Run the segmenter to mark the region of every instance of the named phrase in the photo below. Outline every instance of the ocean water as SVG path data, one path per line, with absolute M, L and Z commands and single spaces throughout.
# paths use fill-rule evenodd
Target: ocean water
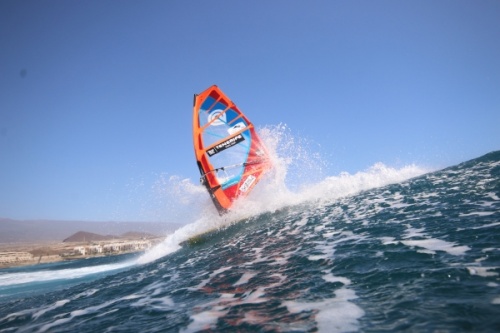
M 272 196 L 262 201 L 260 210 L 245 217 L 245 212 L 224 218 L 210 216 L 188 223 L 156 248 L 144 254 L 0 270 L 0 332 L 425 332 L 500 332 L 500 152 L 494 152 L 473 160 L 441 170 L 429 172 L 417 167 L 394 169 L 379 165 L 358 174 L 327 177 L 300 192 L 300 199 L 283 189 L 275 189 Z M 219 230 L 200 237 L 196 244 L 178 245 L 200 231 L 209 230 L 215 227 Z M 256 198 L 266 194 L 258 192 L 254 199 L 248 198 L 247 205 L 257 204 Z

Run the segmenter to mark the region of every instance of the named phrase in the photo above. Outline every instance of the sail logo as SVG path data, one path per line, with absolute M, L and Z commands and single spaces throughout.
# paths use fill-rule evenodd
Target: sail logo
M 255 181 L 256 179 L 257 178 L 253 175 L 249 175 L 245 180 L 241 186 L 240 186 L 239 190 L 242 192 L 247 192 Z
M 231 135 L 244 129 L 247 126 L 242 122 L 240 121 L 233 126 L 228 129 L 228 133 L 231 134 Z
M 217 110 L 215 110 L 208 115 L 208 122 L 211 123 L 212 126 L 218 126 L 226 124 L 226 115 L 223 110 L 219 109 Z
M 208 156 L 212 156 L 220 152 L 237 144 L 245 140 L 245 139 L 242 134 L 239 134 L 219 144 L 208 150 L 207 151 Z

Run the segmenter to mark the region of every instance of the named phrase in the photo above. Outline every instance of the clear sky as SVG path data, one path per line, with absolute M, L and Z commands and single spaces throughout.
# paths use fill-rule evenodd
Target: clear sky
M 2 0 L 0 4 L 0 217 L 23 219 L 127 220 L 162 220 L 170 217 L 147 212 L 150 206 L 169 204 L 155 194 L 165 177 L 189 178 L 195 184 L 199 176 L 194 160 L 191 129 L 193 95 L 216 83 L 245 112 L 258 128 L 286 124 L 294 136 L 311 142 L 328 162 L 330 174 L 364 170 L 377 162 L 397 166 L 414 163 L 440 169 L 500 149 L 500 0 L 471 1 L 452 0 L 432 1 L 287 1 L 162 1 L 97 0 L 77 1 L 56 0 L 34 1 Z

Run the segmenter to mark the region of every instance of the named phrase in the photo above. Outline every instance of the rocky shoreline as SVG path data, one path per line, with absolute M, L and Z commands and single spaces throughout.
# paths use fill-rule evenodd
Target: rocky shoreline
M 0 269 L 19 266 L 24 266 L 79 259 L 102 256 L 106 256 L 145 251 L 163 240 L 164 236 L 159 238 L 137 239 L 122 239 L 98 241 L 86 242 L 56 242 L 34 243 L 14 243 L 0 244 Z

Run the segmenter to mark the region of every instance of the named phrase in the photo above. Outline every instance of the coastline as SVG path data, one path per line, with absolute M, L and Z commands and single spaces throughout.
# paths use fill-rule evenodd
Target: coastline
M 28 266 L 47 263 L 81 259 L 104 256 L 109 256 L 130 253 L 141 252 L 146 250 L 166 239 L 163 237 L 156 238 L 130 239 L 116 239 L 103 241 L 83 242 L 55 242 L 27 243 L 0 243 L 0 270 L 13 267 Z

